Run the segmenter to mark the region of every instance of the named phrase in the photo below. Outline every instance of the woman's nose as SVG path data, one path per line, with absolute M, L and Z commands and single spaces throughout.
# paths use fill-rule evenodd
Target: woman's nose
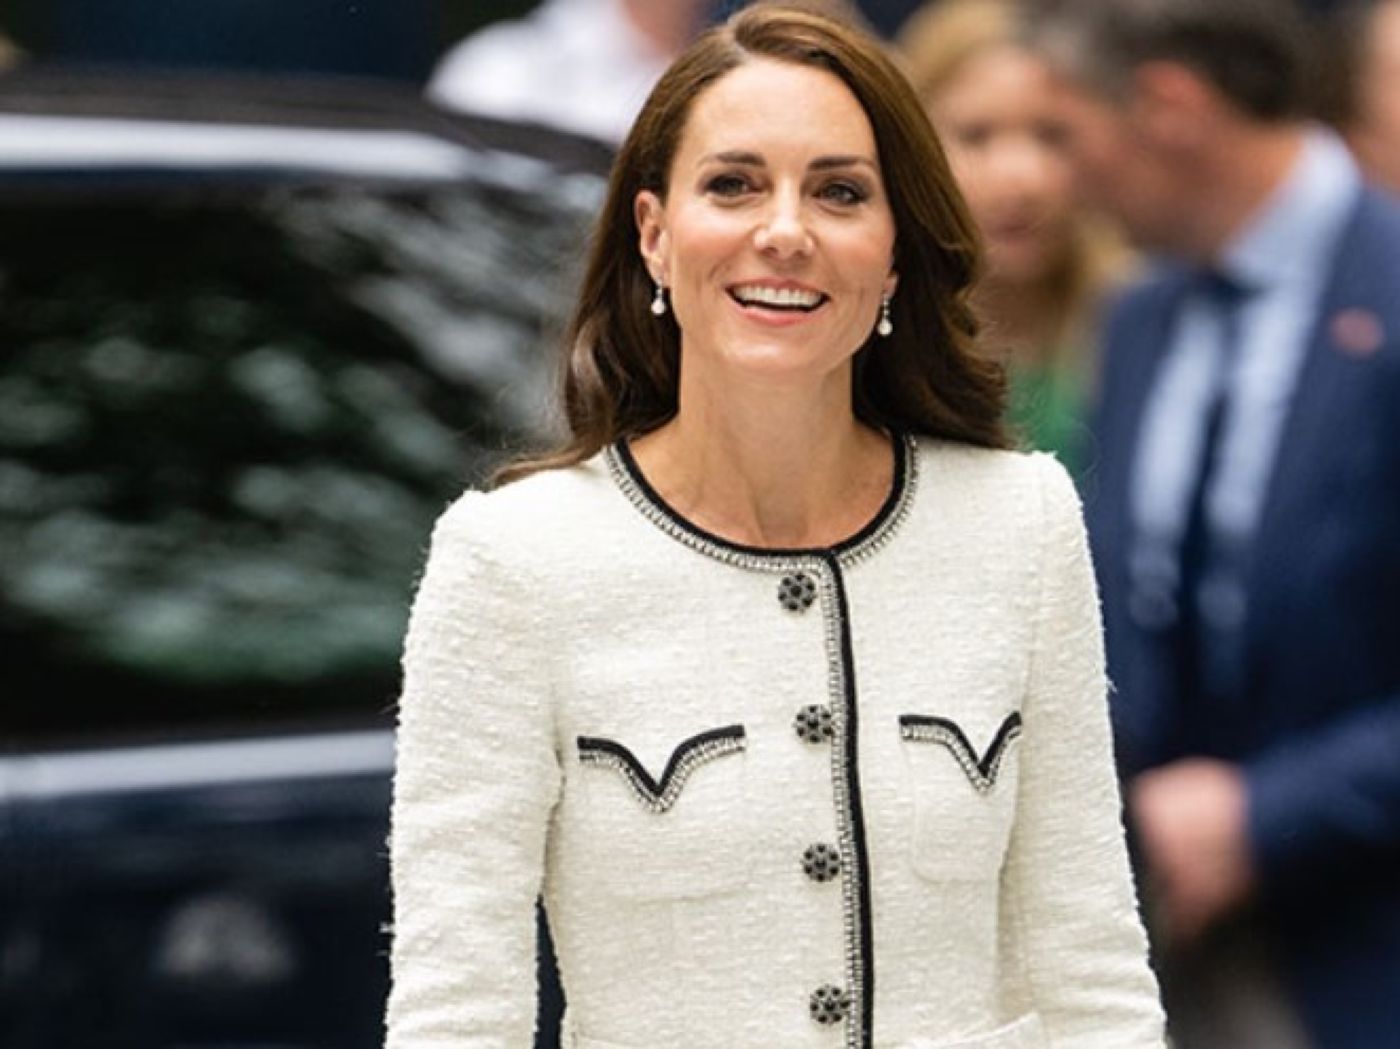
M 986 167 L 991 178 L 1004 188 L 1034 195 L 1041 191 L 1052 178 L 1051 169 L 1052 161 L 1044 147 L 1035 142 L 1017 139 L 1009 139 L 998 144 L 997 148 L 989 155 Z
M 811 252 L 812 240 L 802 208 L 801 200 L 784 194 L 774 197 L 755 232 L 755 245 L 761 252 L 780 258 L 800 256 Z

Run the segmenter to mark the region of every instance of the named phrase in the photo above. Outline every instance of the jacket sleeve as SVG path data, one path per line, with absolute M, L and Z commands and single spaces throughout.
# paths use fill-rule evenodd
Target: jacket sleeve
M 1400 694 L 1357 710 L 1314 733 L 1298 737 L 1248 762 L 1244 767 L 1249 801 L 1249 831 L 1256 869 L 1265 892 L 1275 896 L 1316 890 L 1323 885 L 1336 883 L 1336 877 L 1391 868 L 1400 848 L 1400 698 Z
M 1146 936 L 1138 914 L 1128 860 L 1112 753 L 1098 601 L 1078 499 L 1067 473 L 1052 457 L 1036 455 L 1041 489 L 1040 566 L 1032 654 L 1023 706 L 1016 811 L 1001 888 L 1010 956 L 1022 969 L 1032 1008 L 1039 1013 L 1050 1045 L 1067 1049 L 1159 1049 L 1164 1043 L 1164 1024 L 1155 979 L 1148 965 Z
M 1358 422 L 1385 451 L 1383 459 L 1369 463 L 1365 472 L 1366 498 L 1344 507 L 1341 514 L 1316 519 L 1331 522 L 1330 543 L 1350 543 L 1349 568 L 1330 570 L 1368 573 L 1367 598 L 1348 590 L 1341 622 L 1349 624 L 1342 650 L 1332 649 L 1322 666 L 1335 665 L 1348 649 L 1354 672 L 1344 677 L 1355 691 L 1322 722 L 1293 730 L 1242 762 L 1248 800 L 1248 833 L 1261 895 L 1278 902 L 1300 901 L 1311 910 L 1318 894 L 1335 895 L 1341 885 L 1365 892 L 1368 884 L 1390 894 L 1400 876 L 1400 691 L 1396 691 L 1396 652 L 1400 647 L 1400 563 L 1392 527 L 1371 531 L 1368 523 L 1400 521 L 1400 341 L 1392 327 L 1391 343 L 1370 359 L 1354 379 L 1375 387 L 1374 415 Z M 1296 614 L 1288 620 L 1292 634 L 1273 634 L 1275 645 L 1292 636 L 1305 645 L 1313 624 Z M 1312 597 L 1318 624 L 1332 614 L 1325 601 Z M 1354 682 L 1368 679 L 1377 686 L 1365 700 Z M 1299 572 L 1292 584 L 1296 593 L 1308 576 Z M 1287 712 L 1282 696 L 1272 703 L 1276 711 Z M 1393 288 L 1394 277 L 1386 277 L 1376 287 Z
M 388 1049 L 519 1049 L 532 1043 L 536 1007 L 535 902 L 541 886 L 548 823 L 560 781 L 541 639 L 520 579 L 504 567 L 476 518 L 484 496 L 469 492 L 439 520 L 410 619 L 404 650 L 390 842 L 394 911 L 390 994 L 386 1018 Z

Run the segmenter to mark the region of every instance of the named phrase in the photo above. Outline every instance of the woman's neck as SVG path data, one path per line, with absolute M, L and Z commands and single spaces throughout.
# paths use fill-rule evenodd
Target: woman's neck
M 690 398 L 683 379 L 680 411 L 670 422 L 631 443 L 631 449 L 643 474 L 669 505 L 698 526 L 739 544 L 774 548 L 829 547 L 855 533 L 877 514 L 893 483 L 893 457 L 888 436 L 857 422 L 850 408 L 849 382 L 844 395 L 828 389 L 825 396 L 800 396 L 789 390 L 725 388 L 723 398 L 710 398 L 693 387 Z

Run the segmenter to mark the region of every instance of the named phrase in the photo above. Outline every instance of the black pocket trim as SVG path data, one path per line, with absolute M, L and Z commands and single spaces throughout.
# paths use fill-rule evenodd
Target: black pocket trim
M 582 736 L 576 739 L 581 762 L 614 768 L 622 774 L 640 801 L 653 812 L 664 813 L 674 805 L 685 783 L 696 768 L 718 757 L 745 750 L 746 736 L 743 725 L 733 725 L 698 734 L 684 741 L 675 748 L 658 783 L 627 747 L 610 739 Z
M 1023 723 L 1020 712 L 1013 712 L 1004 720 L 985 752 L 980 759 L 962 729 L 950 719 L 923 715 L 902 715 L 899 719 L 902 738 L 908 741 L 938 743 L 948 747 L 976 789 L 985 793 L 995 785 L 1004 756 L 1010 743 L 1021 735 Z

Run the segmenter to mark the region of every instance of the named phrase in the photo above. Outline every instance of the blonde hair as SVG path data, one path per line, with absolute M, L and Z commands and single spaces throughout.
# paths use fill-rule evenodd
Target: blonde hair
M 906 21 L 896 40 L 909 76 L 920 97 L 926 99 L 941 92 L 972 58 L 988 50 L 1020 43 L 1019 22 L 1015 8 L 1006 0 L 936 0 L 922 6 Z
M 906 22 L 896 41 L 905 71 L 927 108 L 953 81 L 972 60 L 988 52 L 1004 48 L 1030 51 L 1021 5 L 1012 0 L 930 0 Z M 1120 283 L 1132 267 L 1132 256 L 1115 227 L 1099 216 L 1078 216 L 1064 257 L 1047 279 L 1058 307 L 1050 325 L 1056 347 L 1087 344 L 1094 313 L 1106 290 Z M 982 318 L 994 334 L 996 318 Z

